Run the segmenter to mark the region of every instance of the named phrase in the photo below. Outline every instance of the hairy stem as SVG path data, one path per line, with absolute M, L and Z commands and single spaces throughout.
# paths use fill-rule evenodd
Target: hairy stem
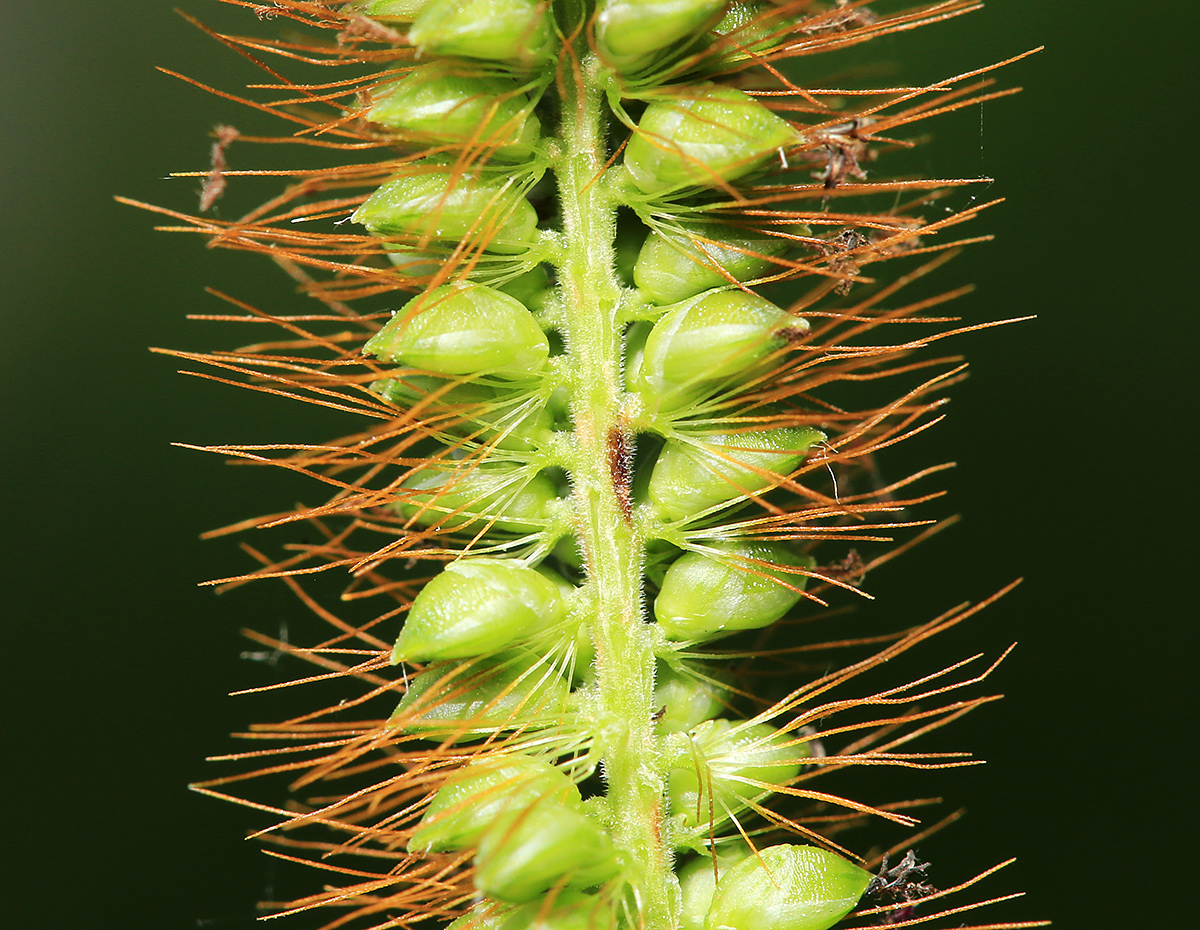
M 639 909 L 648 927 L 672 927 L 669 856 L 662 835 L 663 774 L 653 725 L 654 637 L 641 615 L 643 539 L 631 517 L 621 463 L 628 442 L 622 409 L 622 333 L 618 310 L 620 287 L 614 272 L 615 204 L 597 181 L 605 159 L 603 97 L 594 78 L 596 61 L 585 58 L 577 81 L 566 76 L 563 104 L 563 153 L 558 172 L 567 255 L 560 270 L 565 308 L 565 335 L 570 351 L 571 408 L 575 429 L 571 468 L 577 524 L 598 611 L 591 630 L 596 654 L 597 720 L 615 842 L 628 853 L 627 876 L 641 898 Z

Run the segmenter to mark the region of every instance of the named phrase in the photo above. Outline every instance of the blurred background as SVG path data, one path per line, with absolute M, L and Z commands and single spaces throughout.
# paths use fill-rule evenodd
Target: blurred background
M 1037 321 L 970 335 L 954 343 L 971 360 L 971 379 L 955 389 L 948 420 L 904 449 L 898 462 L 958 461 L 934 514 L 962 513 L 963 522 L 871 578 L 876 610 L 893 626 L 917 622 L 1025 576 L 1020 589 L 921 655 L 921 666 L 1020 643 L 989 684 L 1008 695 L 939 735 L 938 748 L 970 748 L 988 765 L 928 777 L 922 789 L 969 809 L 965 820 L 921 847 L 943 885 L 1012 855 L 1018 863 L 983 887 L 991 895 L 1024 888 L 1030 895 L 998 916 L 1051 917 L 1059 927 L 1184 926 L 1185 822 L 1195 809 L 1182 762 L 1195 693 L 1189 641 L 1198 613 L 1189 595 L 1195 470 L 1187 454 L 1196 306 L 1185 249 L 1193 235 L 1182 199 L 1190 147 L 1178 134 L 1176 100 L 1186 100 L 1183 12 L 1101 0 L 1084 4 L 996 0 L 980 13 L 891 41 L 906 81 L 951 75 L 1045 44 L 1046 51 L 1000 74 L 1025 93 L 929 125 L 938 140 L 926 149 L 931 173 L 996 177 L 980 199 L 1007 198 L 970 227 L 996 235 L 940 272 L 945 285 L 978 285 L 954 310 L 974 322 L 1036 313 Z M 207 350 L 246 338 L 214 323 L 187 323 L 186 314 L 222 312 L 205 285 L 272 306 L 295 306 L 289 284 L 260 258 L 205 250 L 197 236 L 154 234 L 154 217 L 113 203 L 114 193 L 194 211 L 197 181 L 165 179 L 171 170 L 206 169 L 213 126 L 253 124 L 241 108 L 153 70 L 160 65 L 234 92 L 256 72 L 173 13 L 169 0 L 108 0 L 80 5 L 22 4 L 0 31 L 0 326 L 4 613 L 7 849 L 3 924 L 14 927 L 178 928 L 250 926 L 254 901 L 273 894 L 277 867 L 241 837 L 254 817 L 185 790 L 261 707 L 224 695 L 260 679 L 239 628 L 276 632 L 302 609 L 270 585 L 218 597 L 196 583 L 247 567 L 233 540 L 198 541 L 200 531 L 283 506 L 308 493 L 303 484 L 168 445 L 324 438 L 343 427 L 305 409 L 177 375 L 172 360 L 146 352 L 149 345 Z M 252 14 L 205 0 L 182 0 L 189 12 L 227 29 L 260 30 Z M 234 168 L 262 158 L 234 145 Z

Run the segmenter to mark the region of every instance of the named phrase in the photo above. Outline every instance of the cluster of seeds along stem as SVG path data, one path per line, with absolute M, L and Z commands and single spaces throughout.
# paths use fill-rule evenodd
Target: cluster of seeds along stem
M 828 660 L 804 667 L 768 646 L 780 622 L 835 588 L 849 590 L 897 548 L 862 561 L 847 544 L 872 545 L 909 525 L 907 487 L 937 468 L 883 486 L 856 481 L 854 465 L 931 423 L 957 362 L 924 351 L 947 331 L 931 310 L 957 291 L 906 301 L 899 295 L 963 243 L 939 235 L 974 215 L 930 206 L 967 181 L 867 180 L 876 152 L 909 144 L 889 134 L 931 115 L 998 96 L 973 74 L 922 87 L 828 89 L 809 59 L 972 9 L 958 0 L 881 15 L 846 0 L 367 0 L 346 4 L 281 0 L 270 6 L 226 0 L 318 31 L 322 39 L 217 37 L 257 62 L 265 54 L 353 72 L 340 80 L 265 85 L 282 96 L 256 106 L 300 124 L 294 142 L 351 154 L 338 168 L 295 171 L 288 191 L 235 221 L 175 215 L 222 246 L 265 252 L 326 308 L 315 315 L 270 315 L 231 298 L 243 319 L 282 326 L 288 336 L 227 353 L 176 354 L 217 367 L 220 379 L 366 415 L 368 430 L 324 445 L 212 447 L 245 460 L 278 462 L 334 488 L 331 500 L 239 526 L 307 523 L 309 538 L 247 576 L 281 578 L 335 630 L 313 648 L 258 638 L 367 688 L 364 694 L 246 734 L 284 745 L 237 755 L 266 765 L 201 785 L 215 795 L 251 777 L 289 773 L 293 803 L 243 801 L 283 816 L 264 832 L 283 857 L 313 862 L 342 883 L 289 907 L 339 906 L 345 920 L 404 927 L 439 919 L 458 929 L 824 930 L 852 913 L 868 889 L 918 888 L 928 901 L 863 901 L 862 920 L 953 921 L 973 905 L 944 908 L 929 885 L 878 878 L 835 837 L 873 817 L 912 827 L 914 802 L 869 807 L 809 786 L 830 769 L 859 764 L 933 768 L 964 764 L 960 754 L 899 751 L 909 741 L 991 699 L 942 697 L 987 675 L 953 678 L 952 669 L 854 698 L 837 692 L 887 660 L 972 614 L 966 607 L 873 643 L 875 651 L 830 673 Z M 857 410 L 838 386 L 885 379 L 908 380 L 898 399 Z M 309 591 L 309 576 L 335 568 L 352 573 L 337 613 Z M 788 671 L 783 696 L 760 691 L 746 659 Z M 878 284 L 863 268 L 902 256 L 913 262 L 899 280 Z M 222 146 L 221 189 L 235 172 Z M 857 645 L 840 632 L 826 649 Z

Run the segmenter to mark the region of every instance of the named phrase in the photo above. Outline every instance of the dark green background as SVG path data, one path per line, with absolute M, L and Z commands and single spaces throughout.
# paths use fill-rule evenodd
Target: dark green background
M 973 321 L 1036 313 L 1038 321 L 959 339 L 974 374 L 956 393 L 948 421 L 913 444 L 914 462 L 957 458 L 950 499 L 932 512 L 965 514 L 961 525 L 871 579 L 885 612 L 910 623 L 1026 575 L 1023 588 L 926 654 L 932 662 L 1021 642 L 993 683 L 1009 695 L 940 737 L 940 747 L 973 749 L 988 766 L 935 776 L 919 790 L 969 806 L 969 818 L 924 847 L 943 883 L 1012 854 L 1020 861 L 986 890 L 1028 889 L 1030 896 L 1003 914 L 1052 917 L 1060 928 L 1188 925 L 1193 785 L 1182 763 L 1194 687 L 1188 643 L 1198 613 L 1190 598 L 1194 407 L 1194 267 L 1183 201 L 1195 149 L 1175 121 L 1195 106 L 1185 87 L 1184 6 L 996 0 L 984 12 L 892 43 L 922 77 L 943 76 L 1044 44 L 1048 51 L 1003 73 L 1026 93 L 936 125 L 930 170 L 997 177 L 985 195 L 1009 198 L 978 223 L 998 236 L 942 272 L 947 282 L 979 285 L 956 309 Z M 20 4 L 0 28 L 0 174 L 4 509 L 5 789 L 6 893 L 0 922 L 12 927 L 171 928 L 248 926 L 252 905 L 273 883 L 272 865 L 238 835 L 252 819 L 183 789 L 255 710 L 222 696 L 258 673 L 239 657 L 241 625 L 272 631 L 298 608 L 271 587 L 219 598 L 194 583 L 245 567 L 232 542 L 199 543 L 199 531 L 288 503 L 302 491 L 275 475 L 230 468 L 167 443 L 313 438 L 309 414 L 174 375 L 171 361 L 147 354 L 146 345 L 211 348 L 242 337 L 183 319 L 186 313 L 219 311 L 204 285 L 286 303 L 288 285 L 261 261 L 202 250 L 199 239 L 152 234 L 150 217 L 111 202 L 118 193 L 192 210 L 195 182 L 162 180 L 170 170 L 205 167 L 212 125 L 244 122 L 242 111 L 153 71 L 160 64 L 232 89 L 253 75 L 171 12 L 169 0 L 107 0 L 82 4 Z M 208 0 L 184 0 L 190 10 L 221 24 L 245 18 Z

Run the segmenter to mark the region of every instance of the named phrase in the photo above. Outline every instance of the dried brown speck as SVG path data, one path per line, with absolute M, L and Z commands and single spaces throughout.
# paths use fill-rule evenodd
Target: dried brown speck
M 606 447 L 608 466 L 618 504 L 627 525 L 632 525 L 632 507 L 631 492 L 634 445 L 633 435 L 624 426 L 614 426 L 608 431 Z
M 827 12 L 810 17 L 809 22 L 800 26 L 800 31 L 810 35 L 816 35 L 824 33 L 848 31 L 853 28 L 871 25 L 878 21 L 878 16 L 862 4 L 852 4 L 852 0 L 835 0 L 835 7 Z
M 215 130 L 216 140 L 213 144 L 211 152 L 211 168 L 202 187 L 199 206 L 200 212 L 207 212 L 224 193 L 227 185 L 225 173 L 228 166 L 225 156 L 226 148 L 241 135 L 236 128 L 228 125 L 218 125 Z
M 814 567 L 813 571 L 833 580 L 842 581 L 852 584 L 859 584 L 865 577 L 866 564 L 856 549 L 850 549 L 845 557 L 830 564 Z
M 814 177 L 822 181 L 825 189 L 834 189 L 848 177 L 865 181 L 866 175 L 862 165 L 872 160 L 873 152 L 868 148 L 869 134 L 862 132 L 873 121 L 869 118 L 855 118 L 848 121 L 814 131 L 810 136 L 811 140 L 820 143 L 822 148 L 805 154 L 809 161 L 824 162 L 824 170 L 814 173 Z
M 849 293 L 853 283 L 851 278 L 859 272 L 862 261 L 861 256 L 845 254 L 871 246 L 871 240 L 854 229 L 847 228 L 842 230 L 838 235 L 817 246 L 825 255 L 830 256 L 829 269 L 843 279 L 836 287 L 837 293 L 844 296 Z
M 344 44 L 349 41 L 360 39 L 386 44 L 401 45 L 407 42 L 406 38 L 397 31 L 365 16 L 353 14 L 348 17 L 346 28 L 338 34 L 337 39 L 339 45 Z

